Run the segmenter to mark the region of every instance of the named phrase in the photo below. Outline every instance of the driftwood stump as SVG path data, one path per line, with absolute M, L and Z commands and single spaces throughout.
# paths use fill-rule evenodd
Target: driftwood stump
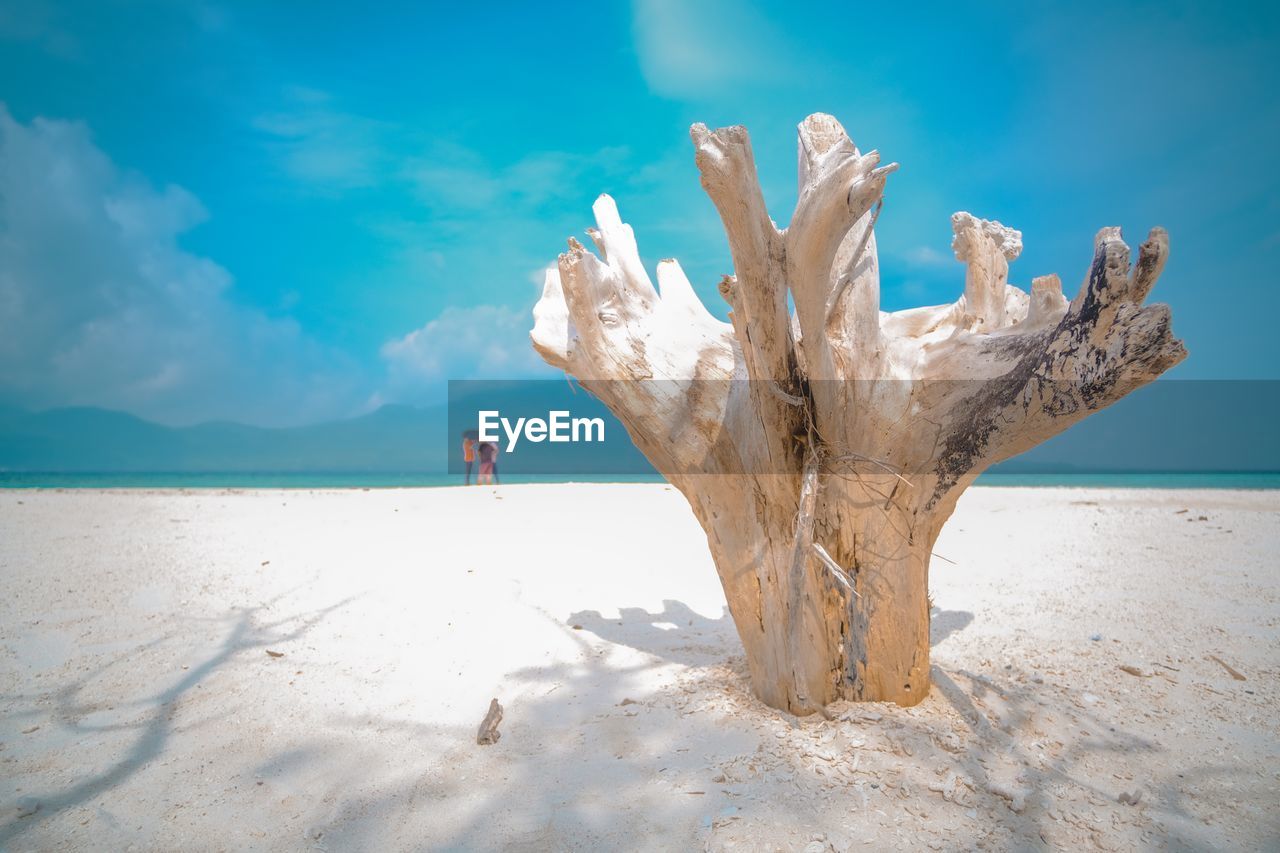
M 755 694 L 774 707 L 807 714 L 838 698 L 917 703 L 929 692 L 928 567 L 932 546 L 962 491 L 988 466 L 1028 449 L 1151 380 L 1186 357 L 1165 305 L 1143 305 L 1169 253 L 1166 233 L 1153 229 L 1130 270 L 1130 252 L 1116 227 L 1098 231 L 1091 265 L 1080 292 L 1068 303 L 1057 275 L 1035 278 L 1028 292 L 1008 284 L 1009 264 L 1023 248 L 1020 232 L 961 212 L 952 216 L 953 250 L 965 269 L 963 294 L 953 304 L 882 313 L 874 226 L 891 166 L 880 166 L 877 152 L 861 153 L 834 118 L 818 113 L 799 125 L 799 198 L 788 227 L 779 229 L 767 214 L 746 129 L 692 127 L 702 184 L 721 214 L 735 270 L 719 284 L 732 321 L 723 323 L 708 313 L 675 260 L 658 262 L 656 289 L 640 260 L 635 238 L 607 195 L 594 204 L 596 255 L 571 238 L 534 311 L 533 345 L 546 361 L 572 375 L 612 410 L 653 465 L 686 497 L 704 530 L 747 658 Z

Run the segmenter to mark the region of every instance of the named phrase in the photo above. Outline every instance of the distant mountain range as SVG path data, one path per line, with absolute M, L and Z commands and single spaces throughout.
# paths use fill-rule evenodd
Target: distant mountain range
M 166 427 L 124 413 L 91 407 L 63 408 L 31 413 L 10 407 L 0 409 L 0 471 L 85 472 L 412 472 L 445 470 L 448 447 L 445 440 L 446 418 L 444 406 L 424 409 L 390 404 L 361 417 L 293 428 L 263 428 L 228 422 L 211 422 L 188 427 Z

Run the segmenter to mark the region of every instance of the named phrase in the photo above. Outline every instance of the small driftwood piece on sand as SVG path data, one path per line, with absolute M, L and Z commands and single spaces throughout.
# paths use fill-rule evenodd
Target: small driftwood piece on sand
M 478 730 L 477 741 L 478 745 L 491 745 L 497 742 L 501 736 L 498 727 L 503 717 L 503 709 L 495 697 L 491 702 L 487 713 Z

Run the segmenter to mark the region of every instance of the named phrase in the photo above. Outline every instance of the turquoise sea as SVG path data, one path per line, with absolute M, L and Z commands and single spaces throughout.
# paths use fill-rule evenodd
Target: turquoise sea
M 0 488 L 99 489 L 276 489 L 327 489 L 453 487 L 462 485 L 462 476 L 430 473 L 243 473 L 164 473 L 0 472 Z M 984 474 L 977 481 L 977 486 L 1193 489 L 1280 489 L 1280 472 L 1177 472 L 1163 473 L 1139 472 L 1135 473 Z M 561 476 L 539 475 L 509 475 L 502 478 L 506 484 L 589 482 L 653 483 L 663 481 L 655 475 Z

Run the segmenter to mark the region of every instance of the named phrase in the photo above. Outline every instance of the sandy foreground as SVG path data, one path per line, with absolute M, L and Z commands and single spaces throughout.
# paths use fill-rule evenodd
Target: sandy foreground
M 679 494 L 660 485 L 563 485 L 388 491 L 0 492 L 0 849 L 367 850 L 462 848 L 719 850 L 1272 848 L 1280 847 L 1280 492 L 971 489 L 938 542 L 932 571 L 934 690 L 920 707 L 835 704 L 832 720 L 783 716 L 755 702 L 703 536 Z M 478 747 L 475 730 L 494 696 L 506 707 L 499 743 Z

